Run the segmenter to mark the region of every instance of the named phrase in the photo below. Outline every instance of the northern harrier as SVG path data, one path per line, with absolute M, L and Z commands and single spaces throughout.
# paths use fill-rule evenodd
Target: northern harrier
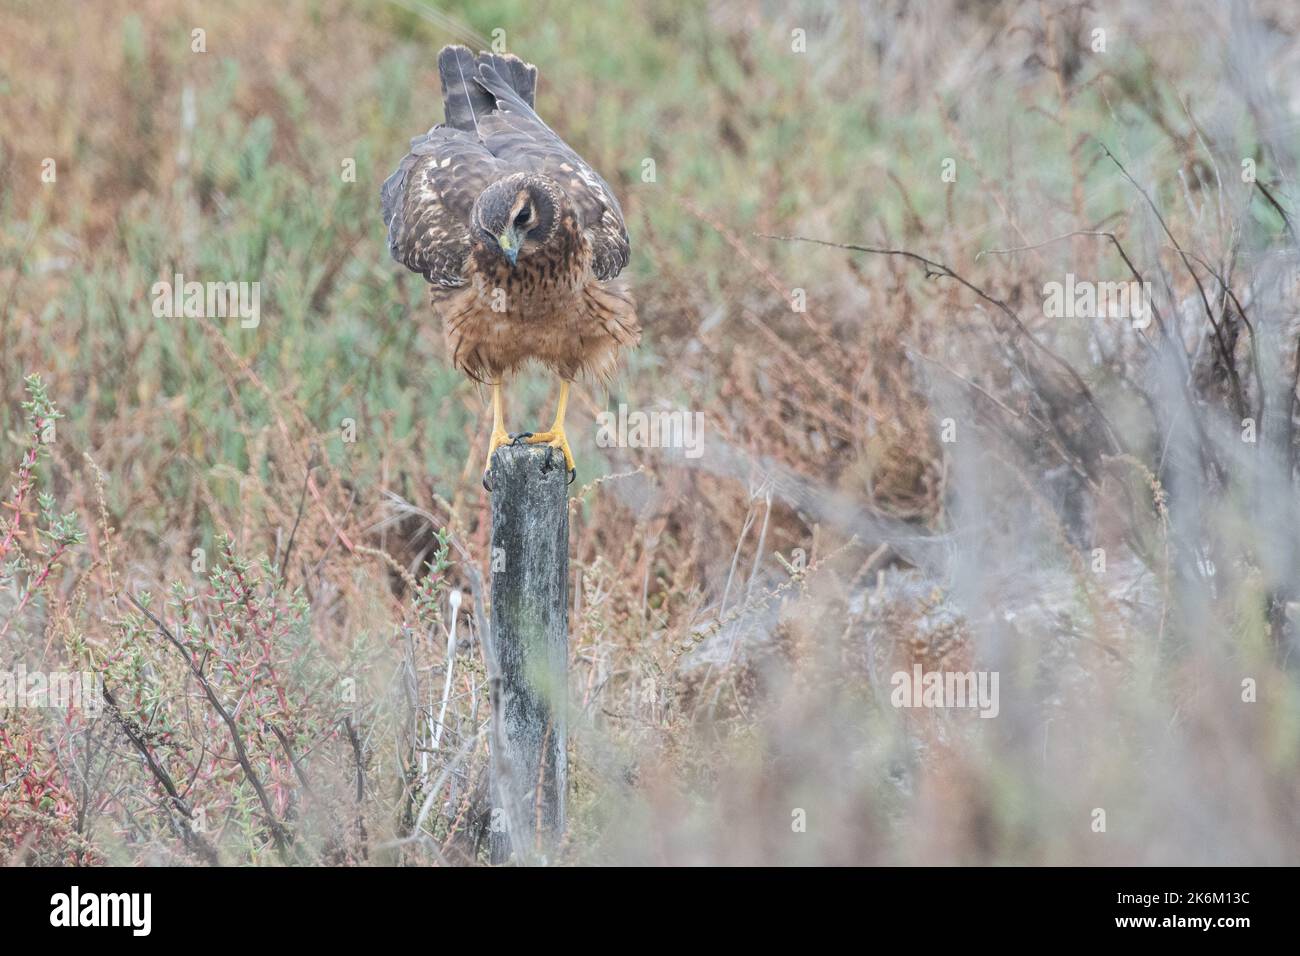
M 438 55 L 446 121 L 412 141 L 410 151 L 382 188 L 382 208 L 392 256 L 432 284 L 432 304 L 442 320 L 452 361 L 469 376 L 492 386 L 493 422 L 484 484 L 496 449 L 512 440 L 503 426 L 502 379 L 532 358 L 553 370 L 561 380 L 556 418 L 549 431 L 512 437 L 561 449 L 572 480 L 575 465 L 563 427 L 570 383 L 582 373 L 607 382 L 614 370 L 620 347 L 635 346 L 641 336 L 633 300 L 622 284 L 612 282 L 630 258 L 629 240 L 620 207 L 605 181 L 540 119 L 534 110 L 537 70 L 514 55 L 473 54 L 463 46 L 447 46 Z

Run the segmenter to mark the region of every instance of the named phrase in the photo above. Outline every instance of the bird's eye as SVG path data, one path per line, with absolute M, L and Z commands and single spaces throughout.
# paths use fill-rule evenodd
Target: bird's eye
M 531 218 L 531 210 L 526 206 L 516 217 L 513 224 L 518 228 L 523 228 L 528 224 Z

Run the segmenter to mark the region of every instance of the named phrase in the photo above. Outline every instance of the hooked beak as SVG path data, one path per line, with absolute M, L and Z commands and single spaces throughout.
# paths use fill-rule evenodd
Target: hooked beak
M 521 243 L 521 238 L 518 233 L 513 227 L 508 227 L 506 232 L 498 237 L 498 242 L 503 253 L 513 268 L 516 263 Z

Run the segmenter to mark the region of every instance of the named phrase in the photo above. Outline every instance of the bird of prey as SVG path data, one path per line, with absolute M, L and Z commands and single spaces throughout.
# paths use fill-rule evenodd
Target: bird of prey
M 607 382 L 615 369 L 620 349 L 637 345 L 641 334 L 632 297 L 622 283 L 613 281 L 629 260 L 630 243 L 619 204 L 605 181 L 539 118 L 534 109 L 538 69 L 513 55 L 479 53 L 455 45 L 442 48 L 438 60 L 446 121 L 411 141 L 411 149 L 381 189 L 382 210 L 392 257 L 427 280 L 455 367 L 492 388 L 493 424 L 484 476 L 486 488 L 495 450 L 508 442 L 544 443 L 562 450 L 571 482 L 576 469 L 563 426 L 570 383 L 583 374 Z M 502 387 L 504 378 L 532 359 L 553 370 L 561 378 L 555 423 L 545 432 L 508 435 L 503 422 Z

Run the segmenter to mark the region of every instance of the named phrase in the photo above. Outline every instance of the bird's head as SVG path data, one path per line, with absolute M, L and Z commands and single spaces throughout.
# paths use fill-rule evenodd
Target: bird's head
M 519 173 L 500 179 L 484 189 L 475 201 L 471 219 L 480 239 L 486 247 L 498 249 L 513 267 L 517 259 L 546 244 L 555 234 L 565 201 L 564 194 L 556 182 L 546 177 L 529 173 Z

